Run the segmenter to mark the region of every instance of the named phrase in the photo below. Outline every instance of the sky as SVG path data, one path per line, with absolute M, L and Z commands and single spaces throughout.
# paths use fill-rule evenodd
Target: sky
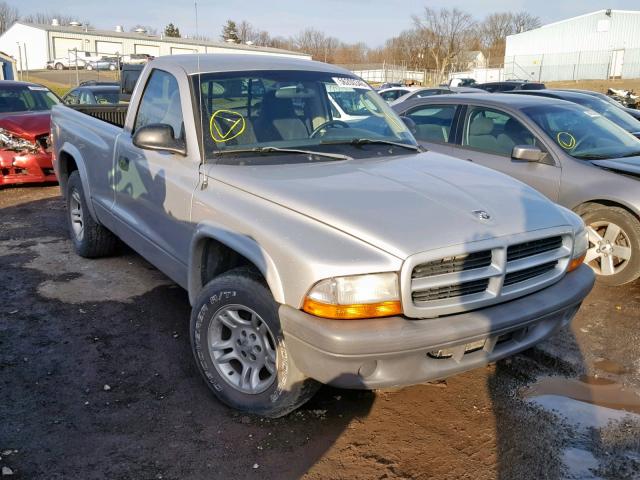
M 435 8 L 450 8 L 454 6 L 471 14 L 478 20 L 491 13 L 502 11 L 526 11 L 541 18 L 544 24 L 605 8 L 628 10 L 640 9 L 639 0 L 500 0 L 458 0 L 454 3 L 449 0 L 209 0 L 198 0 L 199 33 L 218 40 L 223 25 L 227 19 L 246 20 L 261 29 L 266 30 L 273 36 L 292 36 L 304 28 L 313 27 L 346 42 L 352 43 L 361 41 L 372 47 L 383 45 L 385 40 L 412 26 L 411 15 L 420 13 L 426 5 Z M 183 35 L 195 33 L 195 12 L 193 0 L 111 0 L 107 1 L 83 0 L 4 0 L 10 4 L 16 6 L 23 15 L 38 12 L 58 12 L 90 21 L 95 28 L 112 30 L 117 25 L 123 25 L 127 29 L 136 24 L 151 25 L 160 31 L 169 21 L 179 27 Z

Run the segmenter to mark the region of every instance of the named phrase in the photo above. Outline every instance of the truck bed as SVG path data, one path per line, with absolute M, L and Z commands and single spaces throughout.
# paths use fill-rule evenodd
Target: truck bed
M 124 126 L 129 104 L 119 104 L 115 105 L 65 105 L 79 112 L 86 114 L 120 128 L 124 127 Z

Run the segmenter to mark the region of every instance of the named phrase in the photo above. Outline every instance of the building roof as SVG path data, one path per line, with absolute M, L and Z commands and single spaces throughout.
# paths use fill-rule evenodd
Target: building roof
M 4 60 L 11 63 L 15 63 L 15 59 L 11 56 L 1 51 L 0 52 L 0 59 Z
M 204 46 L 251 51 L 255 51 L 276 53 L 308 57 L 308 54 L 282 49 L 241 44 L 203 40 L 179 37 L 171 37 L 152 35 L 146 33 L 128 32 L 120 32 L 113 30 L 105 30 L 88 28 L 84 25 L 80 26 L 68 26 L 64 25 L 56 26 L 48 24 L 42 24 L 23 22 L 15 22 L 17 23 L 49 32 L 69 33 L 137 40 L 141 40 L 179 44 L 198 46 Z
M 151 62 L 156 67 L 161 68 L 163 64 L 180 66 L 188 75 L 209 72 L 224 72 L 270 70 L 299 70 L 324 72 L 349 76 L 353 76 L 352 72 L 336 66 L 303 58 L 298 58 L 275 56 L 239 54 L 225 54 L 187 54 L 158 57 Z

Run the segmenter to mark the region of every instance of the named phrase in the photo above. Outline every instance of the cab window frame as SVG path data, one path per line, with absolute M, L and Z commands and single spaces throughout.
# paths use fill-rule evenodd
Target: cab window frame
M 402 115 L 412 119 L 411 115 L 415 112 L 422 109 L 450 107 L 454 110 L 449 132 L 447 140 L 442 142 L 434 140 L 424 140 L 420 139 L 414 135 L 419 142 L 432 143 L 443 145 L 455 145 L 457 137 L 458 125 L 458 119 L 461 109 L 461 105 L 456 103 L 439 103 L 435 104 L 429 104 L 417 105 L 405 111 Z

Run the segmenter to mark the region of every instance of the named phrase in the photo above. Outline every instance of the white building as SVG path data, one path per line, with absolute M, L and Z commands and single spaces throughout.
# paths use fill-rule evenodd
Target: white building
M 507 77 L 546 81 L 563 80 L 622 78 L 640 78 L 640 11 L 629 11 L 605 9 L 560 21 L 532 30 L 507 37 L 505 55 L 505 73 Z
M 104 30 L 95 30 L 81 25 L 75 26 L 46 25 L 16 22 L 0 37 L 0 49 L 16 59 L 20 70 L 39 69 L 45 68 L 48 61 L 69 56 L 69 51 L 75 50 L 101 55 L 144 53 L 154 56 L 188 53 L 244 53 L 277 55 L 311 59 L 310 55 L 279 49 L 221 42 L 206 41 L 184 38 L 178 38 L 150 35 L 145 32 L 124 32 L 121 27 L 116 27 L 114 31 Z

